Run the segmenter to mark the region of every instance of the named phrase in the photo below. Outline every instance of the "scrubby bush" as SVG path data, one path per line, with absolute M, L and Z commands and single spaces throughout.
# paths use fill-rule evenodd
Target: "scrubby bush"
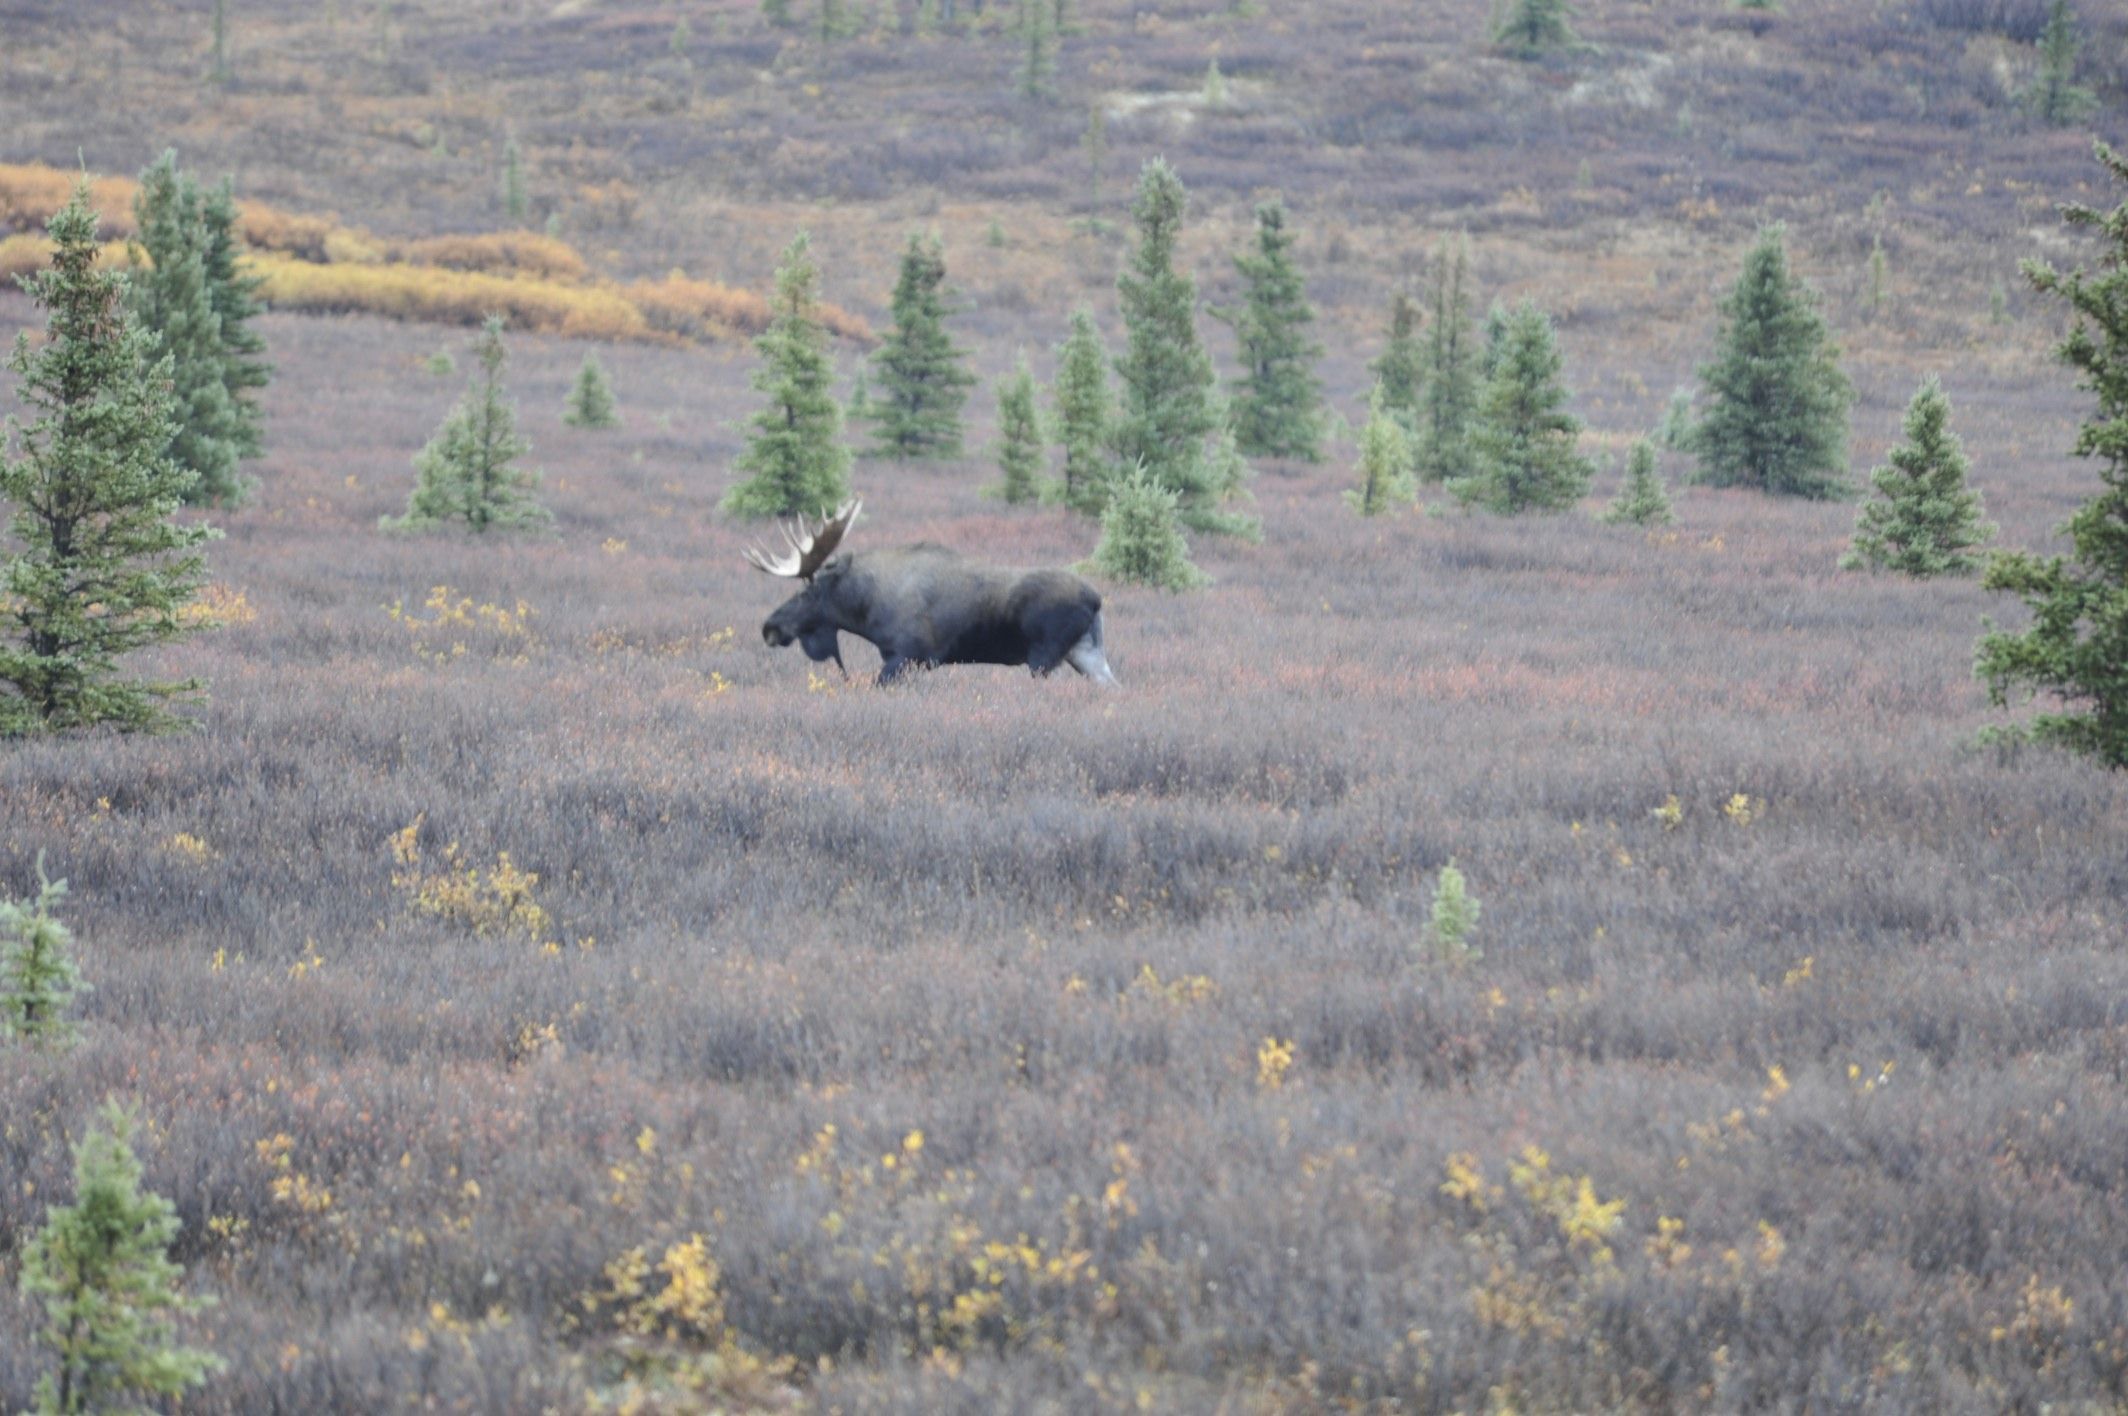
M 1606 523 L 1644 526 L 1668 525 L 1675 518 L 1671 504 L 1656 467 L 1655 449 L 1648 439 L 1635 440 L 1629 453 L 1626 479 L 1617 496 L 1606 509 L 1602 518 Z
M 1141 466 L 1115 481 L 1102 516 L 1102 535 L 1091 562 L 1095 569 L 1118 580 L 1178 591 L 1204 585 L 1208 579 L 1189 561 L 1187 542 L 1179 523 L 1177 495 L 1154 481 Z

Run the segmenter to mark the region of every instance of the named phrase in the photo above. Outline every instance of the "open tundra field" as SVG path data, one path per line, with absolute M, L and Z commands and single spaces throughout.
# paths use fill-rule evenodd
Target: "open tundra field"
M 51 1363 L 18 1282 L 25 1240 L 72 1191 L 70 1150 L 107 1096 L 137 1103 L 144 1182 L 176 1204 L 185 1290 L 215 1300 L 180 1330 L 227 1361 L 183 1411 L 1416 1411 L 2116 1409 L 2128 1391 L 2128 775 L 2053 753 L 1975 747 L 1994 711 L 1970 671 L 1981 622 L 2025 616 L 1975 583 L 1838 572 L 1856 508 L 1685 486 L 1690 459 L 1665 453 L 1679 523 L 1651 533 L 1596 522 L 1624 451 L 1711 353 L 1716 305 L 1760 221 L 1784 219 L 1856 384 L 1854 480 L 1882 458 L 1921 379 L 1940 375 L 2001 545 L 2047 549 L 2096 478 L 2068 452 L 2091 401 L 2049 357 L 2062 317 L 2017 282 L 2018 258 L 2089 259 L 2053 202 L 2112 202 L 2089 139 L 2127 140 L 2128 20 L 2084 5 L 2094 115 L 2056 131 L 2018 109 L 2041 5 L 1790 3 L 1784 12 L 1587 0 L 1580 49 L 1527 65 L 1492 52 L 1471 4 L 1072 5 L 1052 100 L 1020 101 L 999 5 L 965 35 L 886 35 L 870 5 L 847 41 L 773 30 L 749 4 L 229 4 L 231 79 L 207 84 L 208 5 L 0 5 L 0 160 L 132 174 L 163 150 L 333 234 L 306 263 L 378 268 L 387 244 L 502 230 L 494 183 L 506 135 L 526 154 L 533 222 L 585 256 L 575 289 L 687 275 L 764 292 L 777 248 L 804 227 L 850 333 L 834 349 L 847 388 L 910 229 L 939 229 L 979 387 L 964 461 L 857 464 L 858 548 L 934 539 L 1009 565 L 1075 565 L 1094 548 L 1090 519 L 988 499 L 995 381 L 1023 348 L 1046 380 L 1072 304 L 1090 302 L 1113 349 L 1129 181 L 1159 151 L 1198 195 L 1183 250 L 1209 304 L 1225 304 L 1256 191 L 1286 192 L 1340 418 L 1357 422 L 1395 287 L 1427 288 L 1440 239 L 1468 230 L 1477 300 L 1533 298 L 1553 312 L 1597 482 L 1576 512 L 1508 519 L 1425 506 L 1364 522 L 1345 505 L 1355 448 L 1341 427 L 1323 463 L 1258 466 L 1262 544 L 1192 538 L 1210 587 L 1183 596 L 1103 584 L 1109 656 L 1125 687 L 958 667 L 875 688 L 871 650 L 846 639 L 851 679 L 759 638 L 785 588 L 741 560 L 767 529 L 718 514 L 751 411 L 753 352 L 730 327 L 613 343 L 513 332 L 508 379 L 555 534 L 390 536 L 419 449 L 466 386 L 468 331 L 365 314 L 269 313 L 268 450 L 248 504 L 212 514 L 210 629 L 140 662 L 212 684 L 193 732 L 0 743 L 0 896 L 61 876 L 87 993 L 71 1050 L 0 1047 L 0 1410 L 20 1410 Z M 622 428 L 565 428 L 562 401 L 587 351 L 613 375 Z M 1450 861 L 1482 908 L 1462 956 L 1430 946 L 1429 910 Z M 1081 138 L 1094 109 L 1110 145 L 1097 195 Z M 1226 108 L 1196 107 L 1212 57 L 1232 87 Z M 0 335 L 42 322 L 9 290 Z M 1224 373 L 1232 338 L 1200 322 Z

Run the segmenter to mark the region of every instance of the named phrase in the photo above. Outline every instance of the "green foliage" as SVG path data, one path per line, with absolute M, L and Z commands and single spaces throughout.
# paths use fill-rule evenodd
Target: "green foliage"
M 1039 475 L 1043 465 L 1043 441 L 1037 412 L 1035 380 L 1023 352 L 1017 359 L 1014 372 L 997 390 L 999 427 L 998 460 L 1003 479 L 996 492 L 1005 502 L 1017 504 L 1033 501 L 1040 495 Z
M 726 512 L 745 517 L 817 515 L 847 500 L 849 453 L 841 438 L 841 410 L 832 393 L 833 371 L 818 313 L 818 274 L 810 254 L 809 238 L 802 232 L 785 250 L 779 265 L 772 321 L 754 343 L 762 362 L 753 375 L 753 387 L 767 398 L 765 405 L 752 419 L 748 442 L 736 465 L 750 476 L 728 492 L 721 505 Z
M 1022 98 L 1032 101 L 1050 97 L 1055 89 L 1057 44 L 1056 13 L 1050 0 L 1019 0 L 1017 22 L 1023 44 L 1022 59 L 1015 77 L 1017 90 Z
M 1655 448 L 1646 438 L 1635 441 L 1629 453 L 1626 480 L 1619 493 L 1603 514 L 1602 521 L 1613 524 L 1629 524 L 1646 527 L 1670 524 L 1675 518 L 1667 492 L 1657 471 Z
M 2024 731 L 2032 737 L 2091 754 L 2112 768 L 2128 768 L 2128 199 L 2109 212 L 2078 204 L 2063 208 L 2069 223 L 2095 228 L 2108 248 L 2096 275 L 2081 270 L 2065 275 L 2044 263 L 2029 263 L 2025 273 L 2036 290 L 2061 297 L 2079 317 L 2057 352 L 2096 396 L 2098 408 L 2079 430 L 2075 453 L 2100 460 L 2100 490 L 2065 523 L 2073 554 L 2042 559 L 2025 552 L 1997 552 L 1989 558 L 1982 584 L 2020 596 L 2034 616 L 2023 634 L 1990 630 L 1979 642 L 1976 666 L 1994 704 L 2005 705 L 2013 688 L 2053 693 L 2066 710 L 2038 715 Z M 2096 153 L 2116 182 L 2128 187 L 2128 161 L 2101 142 Z
M 1107 377 L 1108 355 L 1090 310 L 1082 305 L 1072 313 L 1069 336 L 1058 349 L 1057 373 L 1052 392 L 1056 435 L 1064 454 L 1063 474 L 1058 498 L 1077 512 L 1099 513 L 1106 501 L 1109 478 L 1108 446 L 1114 413 Z
M 1202 92 L 1205 105 L 1212 108 L 1223 108 L 1229 103 L 1229 89 L 1215 56 L 1209 61 L 1203 83 Z
M 1472 437 L 1481 389 L 1469 321 L 1469 298 L 1466 287 L 1468 240 L 1457 243 L 1452 258 L 1445 252 L 1438 259 L 1431 329 L 1427 340 L 1417 470 L 1424 481 L 1450 481 L 1470 475 L 1476 466 Z
M 70 958 L 71 934 L 53 912 L 68 889 L 64 880 L 54 882 L 46 876 L 41 852 L 37 864 L 39 891 L 30 902 L 0 900 L 0 1036 L 38 1045 L 64 1042 L 74 1030 L 63 1014 L 74 996 L 87 990 Z
M 1243 373 L 1233 386 L 1229 424 L 1244 454 L 1319 460 L 1322 434 L 1321 383 L 1314 370 L 1324 350 L 1306 333 L 1315 316 L 1292 258 L 1293 238 L 1282 202 L 1274 200 L 1256 206 L 1256 250 L 1233 257 L 1244 286 L 1244 304 L 1237 310 L 1216 312 L 1235 329 Z
M 1468 942 L 1480 915 L 1480 902 L 1468 892 L 1465 877 L 1452 859 L 1440 871 L 1431 905 L 1426 937 L 1428 951 L 1436 962 L 1451 966 L 1468 964 L 1482 957 L 1481 951 Z
M 1505 341 L 1510 314 L 1505 304 L 1496 299 L 1489 305 L 1483 324 L 1477 364 L 1478 380 L 1481 388 L 1490 382 L 1498 370 Z
M 1398 504 L 1409 503 L 1415 496 L 1409 440 L 1402 424 L 1390 410 L 1383 384 L 1377 383 L 1370 397 L 1370 415 L 1361 433 L 1359 467 L 1360 485 L 1343 493 L 1347 501 L 1363 518 L 1383 514 Z
M 1888 569 L 1918 577 L 1971 573 L 1980 563 L 1974 552 L 1996 529 L 1981 519 L 1980 497 L 1967 486 L 1968 463 L 1958 438 L 1948 431 L 1949 401 L 1933 376 L 1915 393 L 1905 417 L 1904 442 L 1890 451 L 1887 464 L 1873 470 L 1870 480 L 1880 496 L 1861 507 L 1852 546 L 1839 563 L 1846 568 Z
M 183 1272 L 167 1255 L 180 1226 L 172 1202 L 141 1187 L 142 1169 L 131 1147 L 133 1116 L 114 1102 L 106 1102 L 99 1121 L 74 1148 L 75 1202 L 48 1209 L 46 1224 L 23 1248 L 20 1281 L 22 1295 L 42 1306 L 46 1322 L 38 1337 L 58 1358 L 58 1371 L 41 1378 L 33 1397 L 35 1415 L 134 1411 L 142 1398 L 172 1397 L 200 1384 L 227 1364 L 209 1351 L 176 1345 L 172 1320 L 204 1305 L 179 1294 L 176 1285 Z
M 1089 177 L 1089 204 L 1098 211 L 1102 203 L 1102 181 L 1108 150 L 1105 113 L 1100 101 L 1096 102 L 1089 107 L 1087 124 L 1081 139 L 1081 147 L 1088 163 Z
M 255 392 L 270 383 L 272 368 L 264 359 L 265 340 L 249 323 L 264 309 L 256 294 L 262 278 L 243 274 L 238 266 L 239 245 L 232 185 L 227 179 L 206 192 L 200 209 L 206 233 L 203 261 L 210 298 L 220 322 L 222 372 L 237 412 L 236 442 L 240 459 L 256 458 L 263 453 L 263 416 Z
M 1493 31 L 1494 41 L 1508 52 L 1520 58 L 1534 58 L 1548 51 L 1567 47 L 1575 41 L 1569 24 L 1570 8 L 1566 0 L 1510 0 L 1507 11 Z
M 1571 396 L 1559 380 L 1563 362 L 1548 316 L 1526 301 L 1504 318 L 1494 374 L 1486 386 L 1476 440 L 1477 470 L 1450 485 L 1459 500 L 1507 515 L 1529 510 L 1556 511 L 1572 506 L 1586 492 L 1593 468 L 1575 449 L 1582 424 L 1564 408 Z
M 138 235 L 134 250 L 145 255 L 128 286 L 127 301 L 134 323 L 153 339 L 152 355 L 169 359 L 176 428 L 168 451 L 173 461 L 194 475 L 185 498 L 196 503 L 232 503 L 241 495 L 235 468 L 249 438 L 256 439 L 230 385 L 221 325 L 206 267 L 209 234 L 196 184 L 178 172 L 175 154 L 167 151 L 141 175 L 134 206 Z
M 1869 316 L 1874 319 L 1881 315 L 1888 296 L 1888 263 L 1880 234 L 1874 237 L 1867 267 L 1866 305 Z
M 233 75 L 228 56 L 228 31 L 226 9 L 226 0 L 214 0 L 211 15 L 211 49 L 209 78 L 214 84 L 225 85 L 231 82 Z
M 1187 542 L 1179 523 L 1177 494 L 1159 485 L 1141 466 L 1116 479 L 1102 517 L 1102 535 L 1091 562 L 1095 569 L 1118 580 L 1180 591 L 1204 585 L 1208 579 L 1189 561 Z
M 1253 522 L 1218 509 L 1226 479 L 1207 467 L 1203 443 L 1218 425 L 1211 397 L 1215 374 L 1195 329 L 1196 294 L 1194 280 L 1174 269 L 1176 246 L 1188 200 L 1181 182 L 1163 159 L 1154 158 L 1144 166 L 1133 210 L 1140 240 L 1117 284 L 1128 343 L 1116 366 L 1121 385 L 1120 411 L 1112 434 L 1120 462 L 1141 465 L 1152 482 L 1175 495 L 1182 523 L 1196 529 L 1245 534 Z
M 957 458 L 962 450 L 961 410 L 975 379 L 966 366 L 966 351 L 956 346 L 946 332 L 945 267 L 940 239 L 912 234 L 904 251 L 892 303 L 894 325 L 872 360 L 878 386 L 869 413 L 875 424 L 871 454 L 899 458 Z
M 563 422 L 571 426 L 599 429 L 617 427 L 619 422 L 614 396 L 607 376 L 594 355 L 587 352 L 568 398 L 563 415 Z
M 380 528 L 392 531 L 434 530 L 461 523 L 475 532 L 542 528 L 551 522 L 551 514 L 535 500 L 536 475 L 512 465 L 531 448 L 515 429 L 515 412 L 503 393 L 503 375 L 506 362 L 502 318 L 491 315 L 472 346 L 479 368 L 458 405 L 414 460 L 418 480 L 404 517 L 380 519 Z
M 1708 405 L 1691 438 L 1703 482 L 1813 498 L 1833 498 L 1849 494 L 1844 472 L 1849 409 L 1854 397 L 1811 291 L 1788 268 L 1782 225 L 1763 228 L 1732 291 L 1721 301 L 1721 323 L 1715 358 L 1701 369 Z
M 1409 439 L 1420 432 L 1426 360 L 1426 353 L 1417 335 L 1421 309 L 1407 292 L 1399 290 L 1392 299 L 1388 344 L 1381 355 L 1368 366 L 1375 380 L 1375 392 L 1383 410 L 1396 420 Z
M 521 157 L 517 141 L 513 137 L 506 139 L 503 156 L 503 167 L 499 182 L 500 197 L 507 217 L 513 222 L 521 224 L 525 221 L 529 210 Z
M 761 0 L 760 11 L 764 18 L 772 25 L 779 28 L 795 28 L 797 23 L 792 7 L 792 0 Z
M 18 398 L 31 419 L 26 428 L 10 415 L 3 445 L 20 445 L 20 457 L 0 456 L 0 498 L 12 504 L 13 553 L 0 567 L 0 736 L 108 723 L 129 731 L 176 725 L 163 704 L 199 695 L 200 682 L 121 679 L 115 665 L 119 656 L 190 633 L 179 612 L 195 599 L 205 574 L 199 545 L 217 532 L 172 520 L 194 476 L 167 455 L 175 431 L 168 357 L 150 363 L 151 335 L 135 326 L 126 311 L 124 276 L 97 268 L 96 223 L 85 178 L 47 227 L 56 248 L 49 268 L 21 282 L 48 317 L 43 342 L 33 347 L 26 333 L 19 335 L 7 365 L 20 379 Z
M 1687 385 L 1673 390 L 1664 412 L 1653 434 L 1655 441 L 1663 448 L 1674 451 L 1687 450 L 1691 444 L 1693 425 L 1692 412 L 1693 390 Z
M 439 350 L 426 358 L 423 362 L 424 369 L 433 376 L 446 377 L 456 372 L 456 361 L 448 351 Z
M 2094 93 L 2074 83 L 2081 42 L 2068 0 L 2052 0 L 2048 19 L 2039 42 L 2040 62 L 2039 74 L 2023 96 L 2026 104 L 2034 114 L 2052 126 L 2069 126 L 2089 115 L 2097 105 Z

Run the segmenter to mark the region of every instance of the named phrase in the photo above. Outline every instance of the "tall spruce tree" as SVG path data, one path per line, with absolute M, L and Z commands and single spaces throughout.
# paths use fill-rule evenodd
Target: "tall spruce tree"
M 1052 389 L 1056 434 L 1064 455 L 1063 477 L 1057 489 L 1058 498 L 1074 510 L 1097 515 L 1105 503 L 1111 474 L 1107 453 L 1114 413 L 1107 375 L 1109 356 L 1089 309 L 1082 305 L 1072 312 L 1069 335 L 1059 349 L 1056 379 Z
M 74 1031 L 64 1012 L 75 995 L 88 990 L 70 957 L 71 933 L 56 917 L 56 907 L 67 891 L 67 882 L 48 879 L 41 851 L 37 860 L 38 892 L 31 901 L 0 900 L 0 1039 L 16 1038 L 34 1046 L 64 1042 Z
M 1282 203 L 1274 199 L 1256 206 L 1255 249 L 1233 257 L 1245 290 L 1241 308 L 1217 313 L 1235 329 L 1243 371 L 1232 387 L 1229 422 L 1238 447 L 1243 454 L 1318 461 L 1322 434 L 1321 382 L 1314 371 L 1324 349 L 1306 333 L 1315 316 L 1292 258 L 1293 239 Z
M 1575 448 L 1582 424 L 1564 408 L 1571 396 L 1560 381 L 1563 359 L 1547 315 L 1526 301 L 1507 315 L 1501 333 L 1495 370 L 1486 387 L 1476 441 L 1477 471 L 1450 486 L 1459 499 L 1502 514 L 1565 510 L 1586 494 L 1593 469 Z
M 562 420 L 566 425 L 592 429 L 608 429 L 618 426 L 620 422 L 610 382 L 594 354 L 586 353 L 566 402 Z
M 1626 477 L 1620 491 L 1604 512 L 1601 519 L 1610 524 L 1630 524 L 1645 527 L 1667 525 L 1675 519 L 1667 492 L 1657 471 L 1655 446 L 1648 438 L 1634 441 L 1629 453 Z
M 1470 326 L 1467 284 L 1468 240 L 1458 242 L 1452 256 L 1444 250 L 1437 262 L 1434 308 L 1426 349 L 1422 426 L 1416 462 L 1420 477 L 1440 483 L 1468 476 L 1476 466 L 1472 437 L 1481 389 L 1477 373 L 1477 355 Z
M 1415 490 L 1411 475 L 1409 437 L 1389 407 L 1383 383 L 1377 383 L 1370 397 L 1370 412 L 1360 439 L 1359 486 L 1345 492 L 1346 501 L 1364 518 L 1379 515 L 1412 500 Z
M 1493 30 L 1493 39 L 1505 50 L 1520 57 L 1530 58 L 1573 44 L 1574 38 L 1569 24 L 1570 10 L 1568 0 L 1510 0 L 1506 12 Z
M 765 397 L 765 405 L 753 416 L 747 444 L 735 466 L 750 476 L 729 491 L 721 504 L 726 512 L 745 517 L 820 515 L 847 500 L 850 453 L 842 440 L 842 411 L 833 394 L 834 372 L 818 310 L 818 271 L 811 257 L 809 238 L 802 232 L 785 249 L 777 272 L 772 321 L 754 343 L 762 361 L 752 376 L 753 388 Z
M 1252 523 L 1218 509 L 1224 488 L 1206 463 L 1203 443 L 1217 425 L 1212 396 L 1215 380 L 1211 361 L 1195 330 L 1196 292 L 1194 280 L 1175 269 L 1176 248 L 1187 203 L 1185 188 L 1164 159 L 1153 158 L 1143 167 L 1133 209 L 1139 241 L 1117 283 L 1127 338 L 1126 349 L 1116 362 L 1122 396 L 1114 432 L 1115 451 L 1123 465 L 1141 465 L 1153 483 L 1176 495 L 1179 518 L 1194 529 L 1244 533 Z
M 1054 93 L 1056 73 L 1057 31 L 1056 15 L 1052 0 L 1019 0 L 1017 23 L 1023 48 L 1021 61 L 1015 76 L 1017 90 L 1022 98 L 1032 101 L 1047 98 Z
M 25 1297 L 42 1305 L 46 1321 L 38 1336 L 58 1358 L 58 1370 L 40 1380 L 33 1397 L 37 1413 L 97 1413 L 139 1410 L 140 1399 L 176 1396 L 227 1365 L 211 1352 L 177 1345 L 172 1320 L 202 1306 L 177 1291 L 182 1269 L 168 1257 L 180 1225 L 172 1202 L 142 1186 L 142 1168 L 131 1146 L 133 1115 L 114 1102 L 106 1102 L 97 1125 L 74 1146 L 74 1204 L 50 1207 L 44 1227 L 27 1241 L 22 1253 L 20 1287 Z
M 900 458 L 958 458 L 962 448 L 961 411 L 975 379 L 967 367 L 967 352 L 954 344 L 946 332 L 945 266 L 940 239 L 912 233 L 904 252 L 891 307 L 894 324 L 872 361 L 877 385 L 867 415 L 874 421 L 872 455 Z
M 10 528 L 15 550 L 0 566 L 0 736 L 108 722 L 128 731 L 175 726 L 166 704 L 198 696 L 199 680 L 157 681 L 121 677 L 116 662 L 123 655 L 191 632 L 178 612 L 194 600 L 205 577 L 200 545 L 218 533 L 172 519 L 195 476 L 167 454 L 175 431 L 168 356 L 151 361 L 151 337 L 134 325 L 126 309 L 124 275 L 97 269 L 96 220 L 84 179 L 47 227 L 55 248 L 49 268 L 20 282 L 47 314 L 45 338 L 37 347 L 20 334 L 7 365 L 20 379 L 19 398 L 32 420 L 24 427 L 10 415 L 0 442 L 0 498 L 14 507 Z
M 264 358 L 265 340 L 250 323 L 264 308 L 256 295 L 263 278 L 244 274 L 238 266 L 237 215 L 231 182 L 227 179 L 206 192 L 200 209 L 207 232 L 203 259 L 211 301 L 220 322 L 223 374 L 238 413 L 236 437 L 240 459 L 258 458 L 263 452 L 263 413 L 256 394 L 270 382 L 272 367 Z
M 178 171 L 174 152 L 167 151 L 140 176 L 135 202 L 137 269 L 129 281 L 128 303 L 135 323 L 154 338 L 153 354 L 169 358 L 177 427 L 169 447 L 171 458 L 194 475 L 186 500 L 204 504 L 232 504 L 242 493 L 235 469 L 250 435 L 249 424 L 230 386 L 224 339 L 207 268 L 209 234 L 196 184 Z
M 1700 463 L 1699 480 L 1717 486 L 1746 486 L 1773 493 L 1816 498 L 1836 498 L 1849 493 L 1845 472 L 1848 411 L 1854 398 L 1812 291 L 1788 268 L 1783 225 L 1763 228 L 1733 289 L 1720 303 L 1721 323 L 1714 360 L 1701 369 L 1707 407 L 1691 438 Z
M 1839 562 L 1846 568 L 1889 569 L 1917 577 L 1972 573 L 1981 561 L 1974 552 L 1996 529 L 1981 519 L 1980 496 L 1967 486 L 1968 463 L 1959 440 L 1947 427 L 1951 405 L 1933 376 L 1915 393 L 1905 417 L 1904 442 L 1890 451 L 1887 464 L 1872 470 L 1871 482 L 1879 496 L 1861 506 L 1851 549 Z
M 1418 335 L 1420 308 L 1407 291 L 1398 290 L 1392 300 L 1388 342 L 1382 354 L 1369 365 L 1383 411 L 1396 420 L 1408 439 L 1415 439 L 1421 427 L 1421 395 L 1424 387 L 1425 352 Z
M 381 518 L 380 527 L 394 531 L 434 530 L 460 524 L 473 531 L 535 529 L 549 525 L 552 515 L 536 500 L 537 475 L 514 464 L 531 446 L 516 430 L 514 409 L 504 396 L 503 377 L 507 359 L 500 316 L 489 316 L 473 347 L 478 366 L 461 401 L 416 458 L 417 480 L 405 516 Z
M 2035 716 L 2023 733 L 2095 756 L 2110 767 L 2128 769 L 2128 193 L 2110 212 L 2075 204 L 2062 209 L 2070 224 L 2094 228 L 2107 248 L 2096 274 L 2080 270 L 2065 275 L 2043 262 L 2027 263 L 2025 273 L 2036 290 L 2062 298 L 2077 320 L 2057 352 L 2096 397 L 2097 408 L 2080 428 L 2075 453 L 2099 460 L 2100 490 L 2066 522 L 2072 555 L 2042 558 L 2023 552 L 1997 552 L 1989 558 L 1982 584 L 2017 595 L 2033 613 L 2032 623 L 2023 633 L 1990 630 L 1979 643 L 1975 668 L 1998 707 L 2020 688 L 2051 695 L 2059 709 Z M 2128 159 L 2101 142 L 2096 154 L 2116 184 L 2128 190 Z
M 1023 351 L 1017 358 L 1013 374 L 1001 382 L 997 389 L 999 436 L 997 455 L 1002 477 L 996 493 L 1005 502 L 1017 504 L 1036 500 L 1040 494 L 1040 475 L 1043 463 L 1043 442 L 1037 409 L 1035 381 Z

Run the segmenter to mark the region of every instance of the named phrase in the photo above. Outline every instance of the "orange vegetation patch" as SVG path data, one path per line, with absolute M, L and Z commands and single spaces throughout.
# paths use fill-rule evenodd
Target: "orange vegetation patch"
M 322 313 L 370 313 L 393 319 L 471 325 L 499 312 L 517 329 L 596 339 L 662 342 L 709 342 L 751 336 L 766 328 L 771 314 L 764 296 L 675 271 L 662 279 L 623 285 L 595 280 L 580 252 L 559 238 L 523 231 L 441 236 L 394 241 L 326 217 L 297 214 L 255 202 L 238 203 L 238 232 L 250 250 L 248 269 L 261 278 L 264 298 L 282 309 Z M 40 228 L 69 197 L 78 178 L 65 170 L 32 164 L 0 164 L 0 233 L 0 279 L 30 273 L 48 264 L 51 247 Z M 136 183 L 123 177 L 92 181 L 90 198 L 102 216 L 105 261 L 126 264 Z M 820 319 L 829 332 L 865 345 L 875 338 L 866 320 L 834 305 L 821 305 Z

